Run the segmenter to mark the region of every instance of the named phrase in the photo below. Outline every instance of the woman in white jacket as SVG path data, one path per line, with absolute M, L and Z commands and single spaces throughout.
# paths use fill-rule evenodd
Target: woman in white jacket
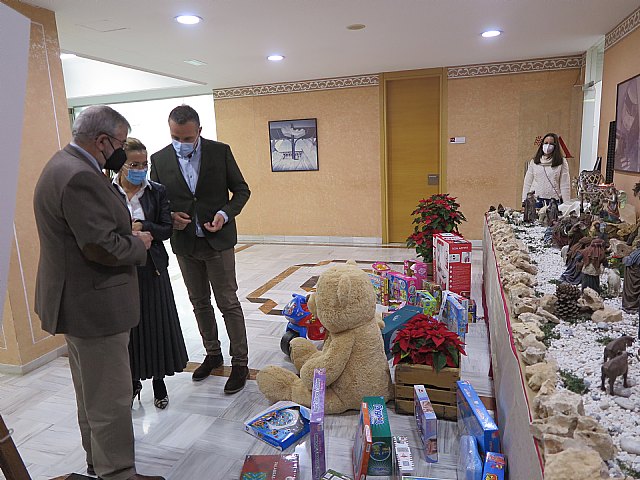
M 555 199 L 560 203 L 571 200 L 571 191 L 569 170 L 567 160 L 563 158 L 557 134 L 548 132 L 544 137 L 534 157 L 529 163 L 525 177 L 522 192 L 522 201 L 524 202 L 528 192 L 534 191 L 537 199 L 536 207 L 539 208 L 548 203 L 551 199 Z

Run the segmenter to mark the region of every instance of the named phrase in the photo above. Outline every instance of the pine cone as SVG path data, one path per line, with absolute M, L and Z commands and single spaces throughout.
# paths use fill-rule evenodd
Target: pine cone
M 578 300 L 581 294 L 580 288 L 567 283 L 564 283 L 557 286 L 556 291 L 557 300 L 556 307 L 556 316 L 564 320 L 575 316 L 578 314 L 579 310 Z

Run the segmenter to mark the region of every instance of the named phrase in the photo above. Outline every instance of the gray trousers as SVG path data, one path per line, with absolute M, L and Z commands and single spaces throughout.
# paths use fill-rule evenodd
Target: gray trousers
M 218 355 L 222 353 L 218 334 L 218 329 L 213 307 L 211 301 L 211 290 L 212 288 L 216 303 L 222 314 L 230 341 L 230 353 L 232 366 L 248 366 L 248 347 L 244 315 L 237 294 L 237 287 L 235 267 L 235 254 L 233 248 L 220 251 L 213 250 L 204 238 L 197 238 L 193 255 L 177 256 L 178 261 L 198 325 L 207 355 Z
M 70 368 L 76 395 L 78 418 L 83 447 L 86 452 L 87 463 L 93 465 L 97 474 L 104 480 L 125 480 L 135 474 L 134 433 L 132 423 L 131 408 L 132 386 L 128 347 L 129 331 L 119 334 L 102 337 L 81 338 L 68 335 L 64 335 L 68 346 Z

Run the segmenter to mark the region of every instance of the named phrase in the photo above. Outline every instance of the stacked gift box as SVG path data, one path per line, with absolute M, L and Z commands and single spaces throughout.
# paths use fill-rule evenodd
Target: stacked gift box
M 434 277 L 435 281 L 445 289 L 466 296 L 470 296 L 471 284 L 471 252 L 472 248 L 471 243 L 459 235 L 450 233 L 433 234 L 433 255 Z

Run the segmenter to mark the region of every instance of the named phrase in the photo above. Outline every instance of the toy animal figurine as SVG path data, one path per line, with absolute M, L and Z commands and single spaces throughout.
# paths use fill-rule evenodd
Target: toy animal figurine
M 527 193 L 524 208 L 524 223 L 534 223 L 536 219 L 536 202 L 535 193 L 536 192 L 532 191 Z
M 558 201 L 555 199 L 551 199 L 546 211 L 546 222 L 548 226 L 551 226 L 558 220 L 559 216 Z
M 614 358 L 621 354 L 626 352 L 626 348 L 631 346 L 634 342 L 634 338 L 630 336 L 626 335 L 622 335 L 622 336 L 609 342 L 604 349 L 604 361 L 605 363 L 609 360 Z
M 546 226 L 549 226 L 545 224 L 546 220 L 546 212 L 548 208 L 548 205 L 544 204 L 541 208 L 539 208 L 537 213 L 538 221 L 542 224 Z
M 607 289 L 609 294 L 618 297 L 620 293 L 621 283 L 621 279 L 619 274 L 617 270 L 609 268 L 605 269 L 605 273 L 607 273 Z
M 569 245 L 564 245 L 561 249 L 561 253 L 560 253 L 564 264 L 566 265 L 567 258 L 567 254 L 569 249 Z
M 605 378 L 608 379 L 609 389 L 609 394 L 614 396 L 614 384 L 617 377 L 623 376 L 623 387 L 628 388 L 627 378 L 628 368 L 628 355 L 625 352 L 604 363 L 601 368 L 601 390 L 606 391 L 605 384 Z

